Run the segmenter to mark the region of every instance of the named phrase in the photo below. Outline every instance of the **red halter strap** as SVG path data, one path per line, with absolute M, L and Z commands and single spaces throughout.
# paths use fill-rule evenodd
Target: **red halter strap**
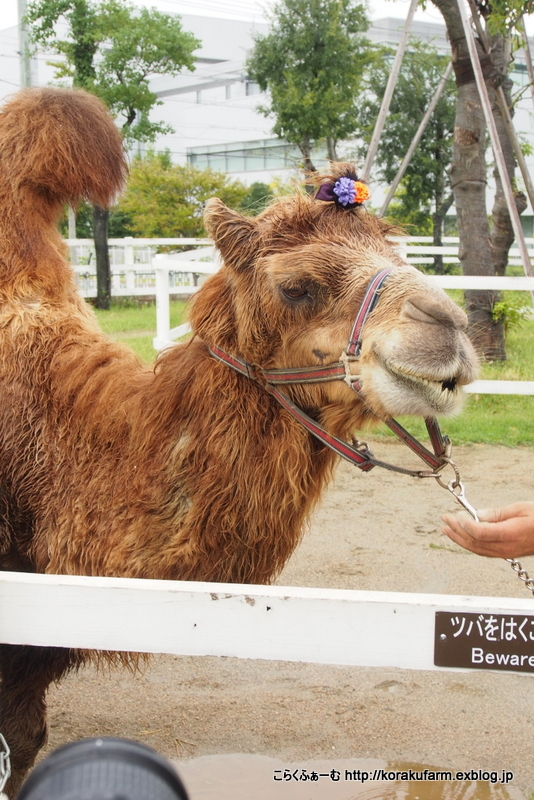
M 392 271 L 392 268 L 386 268 L 377 273 L 371 280 L 368 286 L 363 300 L 355 320 L 346 351 L 348 356 L 358 357 L 360 353 L 362 343 L 361 338 L 363 327 L 369 315 L 374 308 L 380 296 L 380 291 L 384 283 Z
M 381 420 L 415 453 L 432 468 L 431 472 L 406 469 L 377 460 L 365 443 L 355 442 L 351 444 L 331 434 L 297 406 L 283 393 L 276 389 L 277 385 L 297 383 L 304 384 L 337 380 L 343 380 L 365 401 L 358 376 L 350 374 L 350 366 L 359 359 L 364 324 L 379 299 L 381 288 L 392 270 L 388 268 L 380 271 L 370 281 L 353 326 L 347 347 L 339 361 L 323 367 L 280 369 L 264 369 L 250 364 L 239 357 L 230 355 L 216 345 L 208 348 L 213 357 L 248 378 L 262 383 L 267 391 L 296 419 L 315 437 L 343 458 L 364 471 L 368 471 L 375 466 L 418 477 L 436 477 L 436 473 L 446 462 L 450 441 L 442 435 L 435 417 L 424 418 L 434 451 L 428 450 L 396 421 L 391 418 Z

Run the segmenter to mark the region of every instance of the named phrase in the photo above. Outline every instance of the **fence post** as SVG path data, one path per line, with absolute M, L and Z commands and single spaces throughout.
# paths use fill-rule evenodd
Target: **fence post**
M 153 340 L 153 347 L 158 350 L 171 344 L 170 332 L 169 272 L 167 266 L 159 266 L 158 261 L 159 261 L 157 254 L 153 261 L 155 269 L 156 313 L 156 336 Z
M 134 257 L 133 237 L 124 237 L 124 264 L 126 276 L 126 289 L 135 289 Z
M 68 209 L 68 236 L 69 240 L 74 240 L 77 238 L 76 229 L 76 217 L 73 209 L 69 204 Z M 70 260 L 71 266 L 75 266 L 78 262 L 78 248 L 75 246 L 70 246 Z

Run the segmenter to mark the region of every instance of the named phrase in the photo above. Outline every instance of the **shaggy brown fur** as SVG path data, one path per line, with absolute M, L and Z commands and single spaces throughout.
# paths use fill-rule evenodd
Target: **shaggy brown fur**
M 388 226 L 362 209 L 349 211 L 299 195 L 276 203 L 256 219 L 244 218 L 213 199 L 206 210 L 206 223 L 225 264 L 196 294 L 190 316 L 196 338 L 162 353 L 153 370 L 143 366 L 130 351 L 105 339 L 76 289 L 55 224 L 63 204 L 83 197 L 104 206 L 119 191 L 125 174 L 122 146 L 114 126 L 97 99 L 76 91 L 46 89 L 21 92 L 0 114 L 0 361 L 0 565 L 2 569 L 90 575 L 264 583 L 276 576 L 298 543 L 303 527 L 331 472 L 336 457 L 301 428 L 263 388 L 210 357 L 207 346 L 213 343 L 262 367 L 308 366 L 336 361 L 346 342 L 367 282 L 382 266 L 397 266 L 368 322 L 361 362 L 363 386 L 374 413 L 451 411 L 459 403 L 457 386 L 472 379 L 475 359 L 464 332 L 465 317 L 446 297 L 401 261 L 385 238 Z M 0 728 L 11 746 L 15 768 L 12 793 L 45 740 L 45 689 L 83 656 L 54 649 L 1 646 L 2 687 Z M 349 436 L 373 415 L 344 383 L 288 387 L 292 398 L 337 436 Z M 347 173 L 348 165 L 332 166 L 332 179 Z

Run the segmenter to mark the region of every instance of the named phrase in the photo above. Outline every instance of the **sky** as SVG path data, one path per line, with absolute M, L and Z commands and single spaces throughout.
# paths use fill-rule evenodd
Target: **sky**
M 144 5 L 157 8 L 163 11 L 180 13 L 199 14 L 211 16 L 224 16 L 232 18 L 261 21 L 263 14 L 263 9 L 271 4 L 269 0 L 145 0 L 133 0 L 135 5 Z M 369 16 L 373 19 L 390 16 L 401 18 L 405 18 L 410 4 L 409 0 L 368 0 Z M 17 0 L 0 0 L 0 29 L 12 26 L 17 24 Z M 438 22 L 443 22 L 440 13 L 428 2 L 429 9 L 425 11 L 417 10 L 415 19 Z
M 132 0 L 134 5 L 141 6 L 155 7 L 163 11 L 221 17 L 221 16 L 252 21 L 261 21 L 264 17 L 264 9 L 272 5 L 273 0 Z M 367 0 L 369 15 L 372 20 L 388 16 L 400 18 L 406 18 L 411 0 Z M 17 24 L 18 16 L 18 0 L 0 0 L 0 29 L 9 27 Z M 433 6 L 431 0 L 426 1 L 426 10 L 416 9 L 415 20 L 443 23 L 442 17 L 438 10 Z M 534 36 L 534 14 L 525 18 L 527 30 L 530 36 Z

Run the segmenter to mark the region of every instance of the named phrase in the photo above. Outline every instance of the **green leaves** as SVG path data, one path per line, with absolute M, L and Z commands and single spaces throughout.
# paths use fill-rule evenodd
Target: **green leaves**
M 190 34 L 183 31 L 179 19 L 156 11 L 143 8 L 114 31 L 111 39 L 104 43 L 92 87 L 93 91 L 105 100 L 111 109 L 122 117 L 124 135 L 139 141 L 153 141 L 156 135 L 172 130 L 167 126 L 148 122 L 148 113 L 159 101 L 149 88 L 149 76 L 156 74 L 177 75 L 185 65 L 190 71 L 194 69 L 193 51 L 198 47 L 199 42 Z M 108 1 L 101 4 L 102 12 L 112 19 L 114 15 L 113 7 L 117 3 Z
M 217 196 L 230 207 L 239 207 L 249 192 L 242 183 L 228 179 L 226 175 L 209 170 L 200 170 L 188 165 L 171 165 L 166 154 L 149 153 L 144 159 L 136 159 L 132 165 L 127 189 L 119 204 L 119 210 L 128 215 L 132 229 L 139 235 L 147 237 L 174 237 L 178 236 L 193 237 L 204 236 L 203 216 L 204 204 L 210 197 Z
M 74 85 L 84 88 L 102 98 L 118 118 L 126 138 L 141 141 L 153 141 L 157 134 L 173 130 L 162 123 L 149 121 L 149 113 L 158 102 L 157 96 L 149 90 L 149 77 L 156 75 L 177 75 L 183 67 L 194 70 L 193 52 L 201 43 L 191 34 L 182 30 L 180 19 L 153 9 L 138 9 L 126 0 L 33 0 L 29 6 L 28 17 L 34 42 L 64 57 L 64 61 L 57 63 L 56 78 L 72 77 Z M 57 33 L 65 29 L 66 24 L 66 38 L 60 38 Z
M 254 49 L 247 63 L 249 75 L 261 88 L 270 92 L 270 104 L 261 109 L 265 115 L 274 114 L 274 133 L 297 145 L 304 151 L 311 141 L 318 142 L 330 137 L 335 141 L 349 136 L 357 127 L 358 109 L 357 100 L 361 87 L 363 73 L 371 58 L 369 42 L 361 34 L 369 27 L 364 6 L 355 4 L 348 0 L 282 0 L 274 7 L 271 17 L 271 33 L 256 39 Z
M 74 86 L 86 88 L 95 75 L 94 60 L 102 35 L 100 30 L 95 6 L 88 0 L 35 0 L 28 5 L 27 18 L 31 26 L 31 37 L 35 43 L 65 57 L 64 66 L 59 65 L 57 77 L 63 77 L 72 74 Z M 57 22 L 67 23 L 69 36 L 64 39 L 57 37 Z
M 392 182 L 447 66 L 449 58 L 439 55 L 434 48 L 417 41 L 412 41 L 405 55 L 380 143 L 376 160 L 382 180 L 388 183 Z M 398 219 L 415 224 L 420 233 L 425 227 L 424 217 L 430 215 L 433 209 L 438 209 L 450 192 L 448 173 L 452 155 L 452 142 L 456 101 L 454 83 L 452 79 L 441 97 L 407 169 L 397 196 L 395 211 Z M 372 133 L 390 70 L 391 53 L 384 51 L 382 60 L 369 74 L 367 98 L 361 109 L 361 118 L 364 125 L 364 138 L 369 139 Z
M 494 34 L 499 33 L 506 36 L 516 30 L 521 16 L 532 13 L 534 3 L 530 0 L 491 0 L 491 3 L 486 0 L 479 0 L 477 6 L 481 14 L 486 20 L 490 34 Z

